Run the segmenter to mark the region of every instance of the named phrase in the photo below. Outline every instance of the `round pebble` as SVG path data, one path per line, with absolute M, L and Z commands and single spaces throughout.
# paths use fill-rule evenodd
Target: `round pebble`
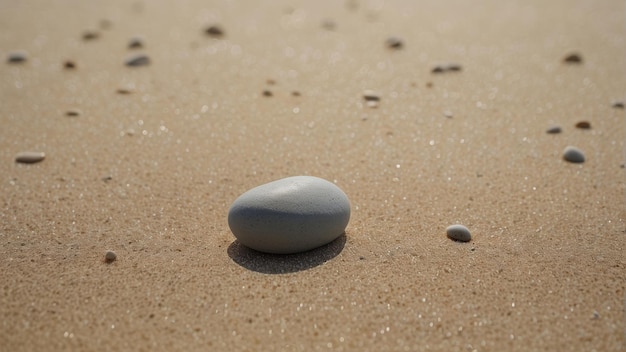
M 246 192 L 234 201 L 228 213 L 228 223 L 232 232 L 241 244 L 258 251 L 279 254 L 296 253 L 311 250 L 331 242 L 340 236 L 345 230 L 350 218 L 350 203 L 344 192 L 334 184 L 321 178 L 309 176 L 294 176 L 271 182 L 254 188 Z
M 455 224 L 448 227 L 447 226 L 446 232 L 448 237 L 453 240 L 458 241 L 465 242 L 469 242 L 471 239 L 471 234 L 467 227 L 464 226 L 459 224 Z
M 110 263 L 116 260 L 117 256 L 115 252 L 113 251 L 107 251 L 105 254 L 105 262 Z
M 205 30 L 205 33 L 210 36 L 216 38 L 223 37 L 224 35 L 224 30 L 220 27 L 216 25 L 212 25 Z
M 591 129 L 591 125 L 590 122 L 586 121 L 580 121 L 574 126 L 580 129 Z
M 564 151 L 563 154 L 563 159 L 569 162 L 576 163 L 582 163 L 585 161 L 585 157 L 582 151 L 579 149 L 573 146 L 567 146 Z
M 137 49 L 142 48 L 144 47 L 143 40 L 141 37 L 135 37 L 131 38 L 128 44 L 128 48 L 131 49 Z
M 41 152 L 36 152 L 28 151 L 26 152 L 22 152 L 17 154 L 15 160 L 16 162 L 21 163 L 36 163 L 42 161 L 45 157 L 45 153 Z
M 386 44 L 388 48 L 393 49 L 400 49 L 404 46 L 403 41 L 399 38 L 395 37 L 391 37 L 386 40 Z

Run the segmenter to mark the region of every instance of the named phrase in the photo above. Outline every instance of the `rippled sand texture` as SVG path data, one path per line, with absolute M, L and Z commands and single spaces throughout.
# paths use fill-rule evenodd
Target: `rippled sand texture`
M 6 351 L 428 351 L 619 351 L 625 349 L 626 213 L 624 190 L 625 7 L 623 1 L 269 1 L 259 2 L 166 1 L 38 1 L 4 1 L 0 6 L 0 341 Z M 259 254 L 238 244 L 228 229 L 227 211 L 236 197 L 255 186 L 292 175 L 314 175 L 334 182 L 349 196 L 353 212 L 344 237 L 311 252 L 285 256 Z M 447 226 L 461 223 L 471 231 L 471 243 L 454 242 L 445 235 Z M 567 145 L 584 152 L 584 163 L 570 163 L 562 159 Z M 31 164 L 15 162 L 19 153 L 45 153 L 45 159 Z M 581 120 L 591 123 L 588 129 L 575 127 Z M 116 253 L 115 260 L 105 260 L 107 250 Z M 557 125 L 561 133 L 545 132 Z

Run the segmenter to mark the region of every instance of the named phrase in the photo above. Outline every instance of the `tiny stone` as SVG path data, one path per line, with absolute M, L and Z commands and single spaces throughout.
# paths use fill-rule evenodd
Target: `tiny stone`
M 133 91 L 126 89 L 118 89 L 116 92 L 119 94 L 125 95 L 133 93 L 131 92 Z
M 453 240 L 463 242 L 469 242 L 471 239 L 471 234 L 469 230 L 464 226 L 459 224 L 455 224 L 448 227 L 447 226 L 446 232 L 448 237 Z
M 447 71 L 451 71 L 456 72 L 462 71 L 462 66 L 459 64 L 458 64 L 452 63 L 454 64 L 449 64 L 447 67 Z
M 206 34 L 212 37 L 214 37 L 216 38 L 224 36 L 224 31 L 218 26 L 215 25 L 208 27 L 205 31 Z
M 15 161 L 19 163 L 36 163 L 42 161 L 45 157 L 45 153 L 41 152 L 22 152 L 16 155 Z
M 63 65 L 65 69 L 74 69 L 76 68 L 76 64 L 72 61 L 70 60 L 66 60 Z
M 292 91 L 292 96 L 297 97 L 301 96 L 301 93 L 298 91 Z
M 618 109 L 624 109 L 624 107 L 625 107 L 623 102 L 617 101 L 612 104 L 612 107 Z
M 381 100 L 379 96 L 373 91 L 369 90 L 365 90 L 363 94 L 363 98 L 367 101 L 374 101 L 378 102 Z
M 551 134 L 557 134 L 562 132 L 562 130 L 560 126 L 552 126 L 546 130 L 546 133 Z
M 395 49 L 400 49 L 402 48 L 404 44 L 403 44 L 402 40 L 396 37 L 391 37 L 386 40 L 386 44 L 388 48 Z
M 112 176 L 109 175 L 104 177 L 101 179 L 105 182 L 111 181 L 113 179 Z
M 273 95 L 273 93 L 269 90 L 265 90 L 262 92 L 263 96 L 268 97 L 272 97 Z
M 68 110 L 65 115 L 71 117 L 75 117 L 80 115 L 80 111 L 78 110 Z
M 134 49 L 143 48 L 144 46 L 142 38 L 138 37 L 135 37 L 130 39 L 128 46 L 129 49 Z
M 431 71 L 431 73 L 436 73 L 434 74 L 443 73 L 447 70 L 443 67 L 438 65 L 439 66 L 435 66 Z
M 148 56 L 142 54 L 138 54 L 140 55 L 133 56 L 126 60 L 125 65 L 131 67 L 145 66 L 150 64 L 150 60 Z
M 582 151 L 579 149 L 575 147 L 571 146 L 567 146 L 564 151 L 563 154 L 563 159 L 569 162 L 576 163 L 582 163 L 585 161 L 585 157 Z
M 563 60 L 565 63 L 574 64 L 579 64 L 583 62 L 582 56 L 580 54 L 576 53 L 572 53 L 565 57 Z
M 379 104 L 379 101 L 375 101 L 371 100 L 366 102 L 366 106 L 370 108 L 378 108 Z
M 26 61 L 27 59 L 27 55 L 25 52 L 21 51 L 14 51 L 16 52 L 9 53 L 7 60 L 8 63 L 22 63 Z
M 591 126 L 590 122 L 586 121 L 579 121 L 575 126 L 580 129 L 590 129 L 591 127 Z
M 451 118 L 453 117 L 453 113 L 451 111 L 447 110 L 443 112 L 444 116 L 447 118 Z
M 117 256 L 115 252 L 111 251 L 107 251 L 105 255 L 105 262 L 110 263 L 111 263 L 116 260 Z
M 82 38 L 82 39 L 86 41 L 93 40 L 99 38 L 100 34 L 98 32 L 92 31 L 87 31 L 83 33 Z

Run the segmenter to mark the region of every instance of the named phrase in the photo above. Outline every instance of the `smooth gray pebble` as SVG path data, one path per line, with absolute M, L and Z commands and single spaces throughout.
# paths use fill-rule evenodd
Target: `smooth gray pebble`
M 546 130 L 546 133 L 551 134 L 557 134 L 562 132 L 562 130 L 560 126 L 552 126 Z
M 569 162 L 576 163 L 582 163 L 585 161 L 585 157 L 583 152 L 579 149 L 573 146 L 567 146 L 564 150 L 563 155 L 563 159 Z
M 128 66 L 132 67 L 145 66 L 150 64 L 150 60 L 149 57 L 143 54 L 139 54 L 131 57 L 126 60 L 125 64 Z
M 105 261 L 108 263 L 110 263 L 116 260 L 117 258 L 117 256 L 115 252 L 113 251 L 107 251 L 105 254 Z
M 451 239 L 456 240 L 454 241 L 469 242 L 471 239 L 471 234 L 468 228 L 463 225 L 457 224 L 456 224 L 448 227 L 447 226 L 446 232 L 447 236 Z

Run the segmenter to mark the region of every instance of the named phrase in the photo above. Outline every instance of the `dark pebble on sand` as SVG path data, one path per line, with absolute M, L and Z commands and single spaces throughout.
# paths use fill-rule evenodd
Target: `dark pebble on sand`
M 118 89 L 117 88 L 116 93 L 124 95 L 131 94 L 132 92 L 131 90 L 125 89 Z
M 128 44 L 128 48 L 131 49 L 136 49 L 143 48 L 144 46 L 142 38 L 138 37 L 135 37 L 131 38 Z
M 580 54 L 576 53 L 572 53 L 572 54 L 567 55 L 563 60 L 564 63 L 573 64 L 581 64 L 583 61 L 582 57 Z
M 301 96 L 301 93 L 298 91 L 292 91 L 292 96 L 297 97 Z
M 552 126 L 546 130 L 546 133 L 551 134 L 557 134 L 562 132 L 562 130 L 560 126 Z
M 45 157 L 45 153 L 41 152 L 32 152 L 28 151 L 30 152 L 22 152 L 16 155 L 15 161 L 19 163 L 29 163 L 27 164 L 36 163 L 42 161 Z
M 563 154 L 563 159 L 569 162 L 576 163 L 582 163 L 585 161 L 585 157 L 582 151 L 579 149 L 575 147 L 571 146 L 567 146 L 564 151 Z
M 65 115 L 69 117 L 75 117 L 80 116 L 80 111 L 78 110 L 73 110 L 75 109 L 66 111 Z
M 9 53 L 7 60 L 8 63 L 22 63 L 26 61 L 27 59 L 27 55 L 25 52 L 21 51 L 17 51 Z
M 219 38 L 224 36 L 224 32 L 222 28 L 216 25 L 212 25 L 205 30 L 205 33 L 210 36 L 215 38 Z
M 368 90 L 366 90 L 363 94 L 363 98 L 367 101 L 373 101 L 378 102 L 382 99 L 379 96 L 372 91 Z
M 263 96 L 268 97 L 272 97 L 273 95 L 273 93 L 269 90 L 265 90 L 262 92 Z
M 105 254 L 105 262 L 107 263 L 111 263 L 117 259 L 117 256 L 115 252 L 113 251 L 107 251 Z
M 404 44 L 402 40 L 399 38 L 395 37 L 391 37 L 386 40 L 386 44 L 388 48 L 393 49 L 399 49 L 403 48 Z
M 84 41 L 88 41 L 97 39 L 101 36 L 100 35 L 98 32 L 94 31 L 86 31 L 82 34 L 82 38 Z
M 625 107 L 623 102 L 619 102 L 618 100 L 618 102 L 614 102 L 612 105 L 613 108 L 620 109 L 624 109 L 624 107 Z
M 138 54 L 140 55 L 133 56 L 129 58 L 125 61 L 125 65 L 131 67 L 145 66 L 150 64 L 150 60 L 149 57 L 143 54 Z
M 591 125 L 590 122 L 586 121 L 579 121 L 575 126 L 576 128 L 583 129 L 591 129 Z
M 63 66 L 64 68 L 69 70 L 77 68 L 75 62 L 71 61 L 72 60 L 68 60 L 64 62 Z
M 436 74 L 443 73 L 447 70 L 442 66 L 435 66 L 430 72 Z
M 454 64 L 449 64 L 447 67 L 447 71 L 456 72 L 462 71 L 462 66 L 460 64 L 452 63 Z

